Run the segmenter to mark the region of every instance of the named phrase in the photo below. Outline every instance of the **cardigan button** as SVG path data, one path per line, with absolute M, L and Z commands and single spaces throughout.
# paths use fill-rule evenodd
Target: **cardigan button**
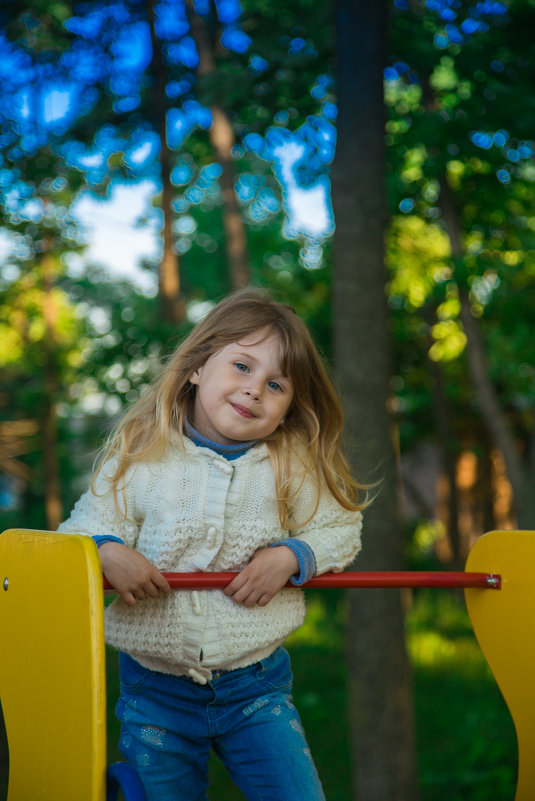
M 193 668 L 188 669 L 188 674 L 192 680 L 199 684 L 204 685 L 208 683 L 208 679 L 196 670 Z

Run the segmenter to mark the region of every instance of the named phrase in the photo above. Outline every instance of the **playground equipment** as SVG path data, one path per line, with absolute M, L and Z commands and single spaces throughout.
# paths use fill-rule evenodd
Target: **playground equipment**
M 89 537 L 25 530 L 9 530 L 0 535 L 0 631 L 3 643 L 0 664 L 0 694 L 9 744 L 10 770 L 7 801 L 105 801 L 115 801 L 120 786 L 126 801 L 144 801 L 143 790 L 135 773 L 125 763 L 117 763 L 106 771 L 106 729 L 103 607 L 103 581 L 97 547 Z M 535 684 L 533 677 L 532 615 L 535 604 L 535 585 L 532 575 L 535 553 L 535 534 L 530 532 L 490 532 L 479 539 L 469 555 L 465 573 L 350 573 L 328 574 L 312 579 L 305 587 L 464 587 L 468 610 L 477 639 L 509 707 L 516 727 L 519 757 L 516 801 L 532 801 L 535 796 L 535 761 L 532 757 L 535 740 Z M 227 573 L 165 574 L 173 587 L 201 588 L 226 586 L 235 574 Z
M 9 749 L 9 772 L 8 801 L 104 801 L 107 791 L 105 665 L 102 576 L 98 551 L 90 538 L 26 530 L 9 530 L 0 535 L 0 634 L 2 642 L 0 664 L 0 694 Z M 127 801 L 145 801 L 138 776 L 125 765 L 111 767 L 108 782 L 108 801 L 115 801 L 119 784 Z
M 518 771 L 515 801 L 533 801 L 535 797 L 535 657 L 534 634 L 535 584 L 534 577 L 535 555 L 535 532 L 525 531 L 494 532 L 482 536 L 470 552 L 466 565 L 467 570 L 489 569 L 490 564 L 502 577 L 500 593 L 482 593 L 472 589 L 464 590 L 467 608 L 476 637 L 511 713 L 516 730 L 518 747 Z

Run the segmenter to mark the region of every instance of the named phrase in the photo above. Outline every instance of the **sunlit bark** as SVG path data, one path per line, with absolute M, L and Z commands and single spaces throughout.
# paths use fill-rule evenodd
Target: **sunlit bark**
M 45 325 L 44 352 L 44 399 L 42 415 L 43 472 L 45 491 L 45 508 L 47 525 L 50 530 L 55 530 L 62 519 L 62 506 L 58 449 L 57 410 L 57 399 L 59 395 L 59 385 L 56 358 L 56 343 L 57 311 L 54 301 L 53 292 L 55 280 L 54 259 L 50 253 L 45 253 L 41 263 L 44 294 L 43 295 L 43 314 Z
M 447 504 L 447 530 L 453 558 L 453 567 L 458 570 L 462 569 L 461 558 L 461 549 L 458 522 L 459 513 L 456 480 L 456 465 L 457 453 L 449 405 L 441 365 L 429 358 L 429 363 L 433 380 L 433 402 L 435 417 L 435 422 L 439 445 L 442 470 L 447 482 L 448 489 Z M 430 328 L 436 321 L 435 309 L 429 319 Z
M 225 233 L 225 243 L 230 283 L 233 289 L 245 288 L 250 282 L 250 263 L 245 226 L 236 198 L 234 186 L 235 179 L 232 156 L 232 150 L 235 140 L 233 129 L 227 113 L 220 104 L 212 104 L 211 108 L 213 119 L 209 132 L 209 136 L 216 160 L 222 168 L 221 181 L 223 200 L 223 221 Z M 187 0 L 191 32 L 195 42 L 199 56 L 198 76 L 204 76 L 215 72 L 214 45 L 207 33 L 204 21 L 195 13 L 192 0 Z
M 16 420 L 4 421 L 0 423 L 0 472 L 26 481 L 30 475 L 30 470 L 24 462 L 20 461 L 18 457 L 30 452 L 33 448 L 30 438 L 36 434 L 39 428 L 36 420 Z
M 162 256 L 159 268 L 159 292 L 161 309 L 164 320 L 171 323 L 181 323 L 185 316 L 185 304 L 181 294 L 179 259 L 174 247 L 172 202 L 173 194 L 171 179 L 172 168 L 170 151 L 167 140 L 167 114 L 166 89 L 168 77 L 160 43 L 155 30 L 155 0 L 150 0 L 148 6 L 152 48 L 152 60 L 149 70 L 155 82 L 151 96 L 153 121 L 160 140 L 159 160 L 162 185 L 161 206 L 163 216 L 162 239 Z

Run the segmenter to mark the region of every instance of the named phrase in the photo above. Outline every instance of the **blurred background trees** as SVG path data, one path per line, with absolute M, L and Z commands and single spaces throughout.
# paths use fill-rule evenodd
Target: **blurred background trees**
M 342 33 L 349 51 L 373 22 L 369 3 L 336 4 L 289 0 L 284 5 L 257 0 L 100 0 L 90 3 L 7 0 L 2 4 L 0 42 L 0 503 L 2 527 L 54 528 L 88 482 L 95 450 L 123 407 L 136 398 L 155 373 L 159 360 L 224 293 L 248 283 L 267 286 L 304 316 L 325 356 L 335 363 L 348 417 L 351 459 L 364 481 L 388 477 L 370 518 L 384 515 L 367 553 L 377 569 L 381 558 L 414 567 L 461 566 L 473 540 L 489 528 L 533 527 L 535 464 L 535 218 L 533 1 L 395 0 L 375 4 L 378 27 L 358 60 L 344 56 Z M 83 197 L 108 199 L 119 185 L 149 192 L 146 207 L 136 223 L 159 241 L 156 257 L 145 259 L 143 286 L 87 258 L 87 237 L 75 208 Z M 369 631 L 387 617 L 397 635 L 396 658 L 404 660 L 402 608 L 370 617 Z M 338 125 L 339 144 L 333 174 L 334 223 L 329 188 Z M 365 611 L 354 608 L 352 620 L 358 628 Z M 364 653 L 372 641 L 363 636 L 358 645 Z M 393 640 L 379 627 L 376 640 Z

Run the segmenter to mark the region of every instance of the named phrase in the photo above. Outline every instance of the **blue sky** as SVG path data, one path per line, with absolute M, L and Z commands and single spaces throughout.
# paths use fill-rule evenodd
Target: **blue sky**
M 139 267 L 140 260 L 145 257 L 152 258 L 157 256 L 159 248 L 159 238 L 153 226 L 136 227 L 135 222 L 144 212 L 154 188 L 150 181 L 143 181 L 130 187 L 123 184 L 114 186 L 109 200 L 100 200 L 87 192 L 82 194 L 74 206 L 73 213 L 80 222 L 87 238 L 88 248 L 84 257 L 84 261 L 101 265 L 118 277 L 126 277 L 148 293 L 156 290 L 156 275 Z
M 75 204 L 72 212 L 80 222 L 89 243 L 84 259 L 88 263 L 96 263 L 105 267 L 119 277 L 127 277 L 148 293 L 156 290 L 156 276 L 139 267 L 140 260 L 144 258 L 158 258 L 160 243 L 157 221 L 136 228 L 136 220 L 142 216 L 154 191 L 154 184 L 147 180 L 132 185 L 116 184 L 107 200 L 98 199 L 89 192 L 84 192 Z M 286 214 L 286 235 L 319 242 L 331 231 L 333 226 L 329 192 L 330 186 L 326 176 L 304 189 L 295 182 L 294 171 L 295 164 L 302 156 L 302 147 L 297 143 L 289 143 L 274 153 L 274 171 L 284 187 L 284 202 Z

